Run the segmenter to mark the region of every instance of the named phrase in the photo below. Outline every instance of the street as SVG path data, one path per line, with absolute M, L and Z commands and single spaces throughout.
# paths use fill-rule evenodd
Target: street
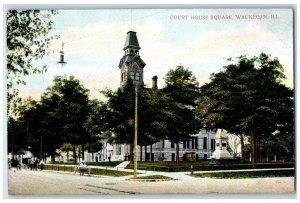
M 225 179 L 203 178 L 194 178 L 182 173 L 170 173 L 170 177 L 179 177 L 175 180 L 150 182 L 130 180 L 131 176 L 120 177 L 96 176 L 79 176 L 79 174 L 50 171 L 37 171 L 23 170 L 19 171 L 9 170 L 8 175 L 8 195 L 79 195 L 112 195 L 145 194 L 256 194 L 260 193 L 279 194 L 294 193 L 294 177 L 239 179 Z

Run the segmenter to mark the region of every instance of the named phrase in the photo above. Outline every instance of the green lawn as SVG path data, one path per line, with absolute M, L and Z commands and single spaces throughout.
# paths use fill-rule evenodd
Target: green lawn
M 114 167 L 120 164 L 121 163 L 123 162 L 121 161 L 112 161 L 110 162 L 89 162 L 85 163 L 88 165 L 97 166 L 106 166 L 110 167 L 108 166 Z M 54 164 L 59 165 L 74 165 L 74 163 L 72 162 L 61 162 L 63 163 L 58 162 Z
M 255 178 L 274 177 L 294 177 L 295 172 L 293 171 L 295 170 L 271 170 L 269 171 L 253 171 L 233 172 L 226 172 L 206 173 L 195 173 L 192 175 L 191 176 L 200 178 L 204 178 L 206 177 L 210 178 L 229 179 L 236 179 L 251 178 Z
M 113 176 L 117 177 L 120 176 L 124 176 L 133 175 L 133 173 L 131 172 L 118 171 L 114 170 L 105 169 L 91 168 L 90 174 L 92 175 L 96 175 Z M 68 165 L 63 165 L 65 166 L 59 165 L 48 165 L 48 164 L 44 166 L 45 171 L 46 170 L 51 170 L 67 172 L 74 172 L 74 166 Z M 76 173 L 80 173 L 79 172 L 76 165 Z
M 146 176 L 141 176 L 134 179 L 152 179 L 167 180 L 173 180 L 173 178 L 161 175 L 150 175 Z
M 196 171 L 204 171 L 225 170 L 229 170 L 248 169 L 252 169 L 254 165 L 250 164 L 244 164 L 227 162 L 225 163 L 210 164 L 207 162 L 179 162 L 179 166 L 176 165 L 176 162 L 163 162 L 159 161 L 161 162 L 138 162 L 137 167 L 138 165 L 138 169 L 143 170 L 157 171 L 170 172 L 187 172 L 191 171 L 191 165 L 193 165 L 193 170 Z M 295 167 L 293 163 L 257 163 L 255 167 L 255 168 L 259 169 L 276 168 L 291 168 Z M 131 169 L 133 169 L 133 164 L 129 164 L 126 168 Z

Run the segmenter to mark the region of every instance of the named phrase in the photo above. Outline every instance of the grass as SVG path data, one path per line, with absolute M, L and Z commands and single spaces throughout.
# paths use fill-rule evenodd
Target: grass
M 116 170 L 102 169 L 95 168 L 91 168 L 90 174 L 93 175 L 97 175 L 112 176 L 116 177 L 120 176 L 124 176 L 133 175 L 133 173 L 131 172 L 120 171 Z M 44 170 L 52 170 L 57 171 L 70 172 L 74 172 L 74 166 L 68 165 L 57 165 L 53 164 L 55 165 L 46 165 L 44 166 Z M 79 172 L 76 165 L 76 173 L 80 173 Z
M 165 162 L 159 161 L 161 162 L 138 162 L 138 169 L 143 170 L 155 171 L 170 172 L 187 172 L 191 171 L 191 165 L 193 165 L 193 170 L 196 171 L 204 171 L 225 170 L 249 169 L 252 169 L 254 165 L 250 164 L 244 164 L 228 162 L 224 163 L 210 164 L 207 162 L 179 162 L 179 166 L 176 165 L 176 162 Z M 293 163 L 257 163 L 255 167 L 255 168 L 259 169 L 272 168 L 291 168 L 295 167 Z M 133 169 L 133 164 L 129 164 L 126 168 L 131 169 Z
M 277 177 L 294 177 L 294 170 L 271 170 L 269 171 L 253 171 L 233 172 L 227 172 L 207 173 L 195 173 L 192 175 L 190 176 L 201 178 L 209 178 L 228 179 L 235 179 L 254 178 L 258 178 Z
M 152 179 L 167 180 L 173 180 L 173 178 L 161 175 L 150 175 L 146 176 L 141 176 L 134 179 Z
M 95 166 L 101 166 L 114 167 L 120 164 L 121 163 L 123 162 L 121 161 L 112 161 L 110 162 L 89 162 L 85 163 L 88 165 Z M 72 162 L 57 162 L 54 164 L 59 165 L 74 165 L 74 163 Z

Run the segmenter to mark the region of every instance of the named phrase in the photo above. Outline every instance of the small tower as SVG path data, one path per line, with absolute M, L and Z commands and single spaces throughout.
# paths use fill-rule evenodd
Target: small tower
M 124 55 L 121 59 L 119 65 L 119 66 L 121 73 L 121 85 L 124 85 L 130 77 L 132 79 L 135 86 L 141 86 L 144 84 L 143 77 L 143 69 L 146 64 L 145 63 L 141 58 L 139 55 L 139 50 L 141 49 L 136 35 L 136 32 L 132 31 L 128 31 L 125 43 L 123 50 L 124 50 Z

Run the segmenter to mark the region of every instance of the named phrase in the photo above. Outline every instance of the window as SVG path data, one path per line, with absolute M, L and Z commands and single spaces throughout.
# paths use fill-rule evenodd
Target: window
M 195 149 L 198 149 L 198 137 L 195 137 Z
M 222 143 L 222 147 L 226 147 L 226 143 Z
M 186 141 L 183 141 L 183 148 L 186 148 Z
M 189 150 L 190 146 L 190 140 L 187 140 L 187 147 Z
M 207 137 L 204 137 L 203 140 L 203 149 L 207 149 Z
M 125 81 L 125 73 L 122 73 L 122 82 Z
M 171 142 L 171 148 L 174 148 L 174 144 L 175 143 Z
M 211 139 L 211 150 L 214 151 L 215 149 L 215 139 Z
M 133 81 L 134 79 L 134 72 L 132 72 L 134 71 L 130 72 L 130 77 Z
M 194 136 L 192 139 L 192 149 L 195 149 L 195 140 L 196 140 Z
M 165 148 L 165 142 L 166 141 L 162 140 L 162 148 Z
M 171 157 L 172 155 L 172 161 L 175 161 L 175 153 L 172 153 Z
M 137 72 L 135 74 L 135 79 L 136 81 L 140 81 L 140 74 L 141 73 Z

